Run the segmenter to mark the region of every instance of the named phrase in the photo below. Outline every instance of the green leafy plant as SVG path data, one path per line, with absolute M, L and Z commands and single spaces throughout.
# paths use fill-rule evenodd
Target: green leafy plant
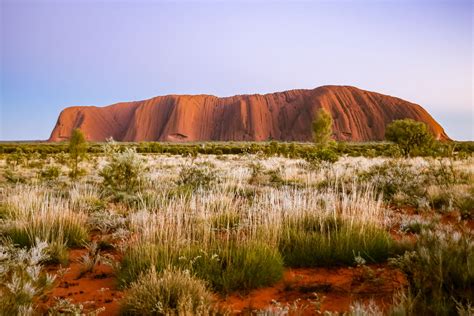
M 47 249 L 49 244 L 38 239 L 30 249 L 20 248 L 16 248 L 10 243 L 3 241 L 0 245 L 0 315 L 26 315 L 33 314 L 39 297 L 47 291 L 53 284 L 55 276 L 42 272 L 42 263 L 48 259 Z
M 54 181 L 60 176 L 61 172 L 60 168 L 57 166 L 50 166 L 40 171 L 39 175 L 42 180 L 49 181 Z
M 87 149 L 87 145 L 84 134 L 78 129 L 74 129 L 72 132 L 71 137 L 69 141 L 69 153 L 71 161 L 71 170 L 70 174 L 69 174 L 71 178 L 75 179 L 83 173 L 79 169 L 79 165 L 80 161 L 84 159 L 86 155 Z
M 430 149 L 433 143 L 433 135 L 425 123 L 409 119 L 403 119 L 401 120 L 396 120 L 390 123 L 386 128 L 385 135 L 385 139 L 398 145 L 404 156 L 409 156 L 415 153 L 423 153 Z
M 325 146 L 331 141 L 332 135 L 332 130 L 333 120 L 331 115 L 328 111 L 321 107 L 317 112 L 313 122 L 312 121 L 312 126 L 313 140 L 317 145 L 321 146 Z
M 104 150 L 108 159 L 108 163 L 99 173 L 103 180 L 102 184 L 105 189 L 117 195 L 130 194 L 135 194 L 139 189 L 145 178 L 145 174 L 147 169 L 145 161 L 141 155 L 137 154 L 135 149 L 129 147 L 122 150 L 120 148 L 115 142 L 109 141 L 106 145 Z
M 212 165 L 206 164 L 192 164 L 189 166 L 184 166 L 182 167 L 178 176 L 177 185 L 182 186 L 188 187 L 192 190 L 195 190 L 199 188 L 208 189 L 212 185 L 216 183 L 218 179 L 218 175 L 215 169 Z

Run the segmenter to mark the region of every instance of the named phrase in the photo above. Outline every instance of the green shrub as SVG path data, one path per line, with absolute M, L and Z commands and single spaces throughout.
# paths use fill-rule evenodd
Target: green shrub
M 333 150 L 330 148 L 320 148 L 312 152 L 308 152 L 304 157 L 304 158 L 310 165 L 314 169 L 318 169 L 320 166 L 322 162 L 327 162 L 332 163 L 336 162 L 339 158 L 338 154 Z
M 7 182 L 12 183 L 26 183 L 27 178 L 23 176 L 20 172 L 14 171 L 14 169 L 10 167 L 7 167 L 4 172 L 3 175 Z
M 238 290 L 242 290 L 247 291 L 252 289 L 270 285 L 276 282 L 282 277 L 283 269 L 283 260 L 278 250 L 262 243 L 252 242 L 232 242 L 227 245 L 218 245 L 205 252 L 197 253 L 193 251 L 183 253 L 185 258 L 191 258 L 190 268 L 200 277 L 206 280 L 211 284 L 213 288 L 220 292 L 227 293 Z
M 61 173 L 61 169 L 57 166 L 50 166 L 40 171 L 39 175 L 42 180 L 49 181 L 53 181 L 57 179 L 60 175 Z
M 105 189 L 116 195 L 133 194 L 138 191 L 145 178 L 146 167 L 145 162 L 141 155 L 137 154 L 134 148 L 125 148 L 122 152 L 120 146 L 111 141 L 106 145 L 104 150 L 108 159 L 108 163 L 99 173 L 103 180 L 102 184 Z
M 207 189 L 217 182 L 218 178 L 217 172 L 213 166 L 205 163 L 199 164 L 193 164 L 189 166 L 184 166 L 182 167 L 178 176 L 177 185 L 181 186 L 188 187 L 193 191 L 199 188 Z
M 385 138 L 386 140 L 391 141 L 398 145 L 404 156 L 409 156 L 413 154 L 422 154 L 426 153 L 431 149 L 433 142 L 433 135 L 428 126 L 423 122 L 416 121 L 411 119 L 404 119 L 400 120 L 395 120 L 386 127 Z
M 87 144 L 84 135 L 81 130 L 76 128 L 72 132 L 71 137 L 69 143 L 69 154 L 71 161 L 71 168 L 70 177 L 75 179 L 85 173 L 79 169 L 79 163 L 85 158 L 87 151 Z
M 459 210 L 463 219 L 473 219 L 474 217 L 474 187 L 472 187 L 466 192 L 456 197 L 455 201 L 455 205 Z
M 313 121 L 312 124 L 313 141 L 318 145 L 325 146 L 331 141 L 333 132 L 332 131 L 333 120 L 331 115 L 325 108 L 320 108 L 317 112 Z
M 389 160 L 380 165 L 375 165 L 368 170 L 359 174 L 360 181 L 372 183 L 380 193 L 383 193 L 384 200 L 391 201 L 395 194 L 400 193 L 407 195 L 408 199 L 405 203 L 415 205 L 415 199 L 425 195 L 427 185 L 428 185 L 426 176 L 419 170 L 414 169 L 407 163 L 397 160 Z
M 121 304 L 121 315 L 205 315 L 210 314 L 213 298 L 212 293 L 207 290 L 205 282 L 193 276 L 186 269 L 185 271 L 173 268 L 168 268 L 158 273 L 153 267 L 150 270 L 140 276 L 131 286 Z
M 392 264 L 401 269 L 406 275 L 409 283 L 410 291 L 416 295 L 413 310 L 420 315 L 454 315 L 459 307 L 466 308 L 474 301 L 474 240 L 472 235 L 469 231 L 455 232 L 447 231 L 424 231 L 420 236 L 414 250 L 392 260 Z
M 264 170 L 262 163 L 251 163 L 250 165 L 251 171 L 251 175 L 249 179 L 249 184 L 256 185 L 269 185 L 277 187 L 281 186 L 285 184 L 285 180 L 283 179 L 282 170 L 279 168 L 268 170 Z

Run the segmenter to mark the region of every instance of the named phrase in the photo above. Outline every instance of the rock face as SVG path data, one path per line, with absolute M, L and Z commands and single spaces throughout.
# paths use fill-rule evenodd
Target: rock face
M 335 140 L 360 141 L 383 140 L 386 125 L 396 119 L 409 118 L 427 123 L 437 139 L 449 139 L 443 129 L 421 106 L 393 97 L 348 86 L 324 86 L 311 90 L 293 90 L 262 95 L 240 95 L 221 98 L 209 95 L 175 95 L 161 96 L 142 101 L 119 103 L 104 107 L 86 106 L 69 107 L 62 111 L 48 141 L 60 141 L 69 139 L 73 128 L 80 128 L 89 141 L 103 141 L 110 137 L 120 141 L 261 141 L 269 140 L 298 141 L 308 141 L 312 139 L 311 124 L 317 110 L 322 107 L 331 113 L 334 121 L 333 130 Z

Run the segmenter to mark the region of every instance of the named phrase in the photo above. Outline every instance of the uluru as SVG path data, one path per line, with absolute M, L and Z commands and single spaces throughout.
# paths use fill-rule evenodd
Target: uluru
M 229 97 L 218 97 L 210 95 L 171 95 L 154 97 L 148 100 L 118 103 L 103 107 L 89 106 L 75 106 L 64 109 L 60 115 L 48 141 L 68 140 L 73 129 L 79 128 L 89 141 L 103 141 L 111 137 L 118 141 L 177 141 L 181 142 L 204 141 L 263 141 L 270 140 L 293 141 L 310 141 L 312 137 L 311 132 L 311 124 L 317 110 L 323 107 L 333 116 L 333 139 L 347 141 L 374 141 L 383 140 L 386 126 L 395 119 L 410 118 L 427 124 L 437 139 L 442 140 L 450 139 L 444 130 L 425 109 L 419 105 L 394 97 L 349 86 L 323 86 L 313 89 L 301 89 L 265 94 L 238 95 Z

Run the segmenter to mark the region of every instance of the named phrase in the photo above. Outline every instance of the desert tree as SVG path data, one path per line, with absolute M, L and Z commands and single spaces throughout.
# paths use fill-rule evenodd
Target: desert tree
M 314 143 L 318 145 L 323 147 L 327 145 L 332 139 L 332 130 L 333 120 L 331 114 L 325 109 L 322 108 L 318 110 L 312 123 L 312 131 L 313 139 Z
M 68 148 L 71 161 L 71 167 L 72 169 L 70 173 L 70 177 L 74 179 L 78 178 L 79 172 L 79 168 L 78 166 L 80 161 L 85 158 L 87 150 L 87 143 L 83 134 L 80 129 L 73 129 L 69 143 L 69 148 Z
M 426 124 L 412 119 L 393 120 L 387 127 L 385 133 L 385 139 L 394 143 L 398 146 L 402 154 L 407 157 L 415 152 L 422 153 L 431 148 L 434 140 L 433 135 Z

